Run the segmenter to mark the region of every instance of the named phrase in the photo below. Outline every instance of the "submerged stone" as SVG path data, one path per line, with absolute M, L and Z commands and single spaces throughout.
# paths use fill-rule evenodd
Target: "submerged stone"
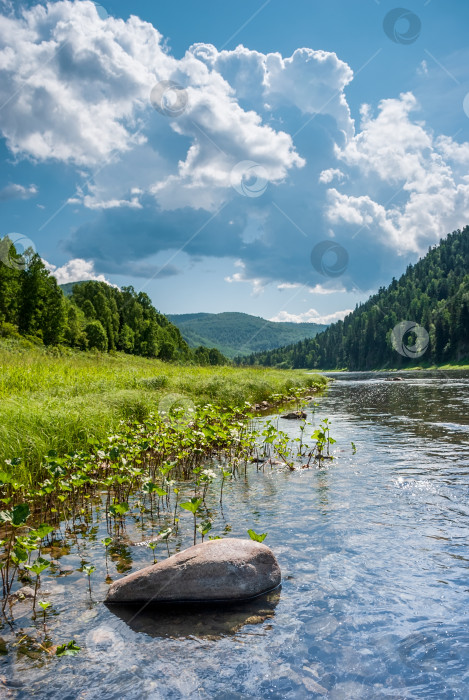
M 293 411 L 295 412 L 290 412 L 281 416 L 282 418 L 287 419 L 293 420 L 296 419 L 305 419 L 307 416 L 306 412 L 302 411 Z
M 198 544 L 170 557 L 163 561 L 126 576 L 116 581 L 110 586 L 106 599 L 106 603 L 183 602 L 236 601 L 249 599 L 276 588 L 281 583 L 281 572 L 275 556 L 266 545 L 251 540 L 226 538 Z

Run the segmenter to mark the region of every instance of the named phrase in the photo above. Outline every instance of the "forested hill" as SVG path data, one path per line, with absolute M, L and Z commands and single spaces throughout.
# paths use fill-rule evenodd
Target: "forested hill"
M 327 326 L 311 323 L 273 322 L 259 317 L 237 312 L 225 312 L 216 314 L 206 313 L 201 313 L 174 315 L 168 315 L 169 319 L 178 326 L 183 336 L 191 347 L 200 346 L 213 346 L 217 348 L 225 355 L 232 358 L 238 355 L 245 355 L 255 352 L 279 347 L 301 339 L 313 337 Z
M 174 360 L 205 365 L 223 364 L 226 360 L 218 350 L 203 347 L 192 350 L 184 340 L 178 328 L 154 308 L 149 297 L 143 292 L 136 293 L 132 287 L 115 288 L 103 282 L 90 281 L 66 285 L 66 295 L 45 267 L 39 256 L 31 251 L 20 257 L 8 238 L 0 239 L 0 337 L 15 337 L 48 346 L 67 346 L 81 350 L 118 351 L 152 358 L 157 357 L 163 360 Z
M 421 363 L 443 363 L 457 361 L 469 357 L 469 226 L 462 231 L 455 231 L 430 249 L 425 257 L 409 267 L 398 281 L 394 279 L 387 289 L 383 288 L 358 307 L 342 321 L 335 323 L 317 337 L 282 348 L 237 359 L 240 363 L 299 368 L 308 368 L 360 370 L 382 368 L 398 368 Z M 405 321 L 413 322 L 419 326 L 403 335 L 401 345 L 397 342 L 404 327 L 397 325 Z

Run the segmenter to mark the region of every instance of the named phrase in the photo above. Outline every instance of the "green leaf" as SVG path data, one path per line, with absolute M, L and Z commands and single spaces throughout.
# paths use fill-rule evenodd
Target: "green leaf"
M 181 503 L 180 506 L 182 508 L 193 513 L 195 515 L 199 508 L 202 502 L 202 499 L 193 497 L 190 502 Z
M 10 511 L 0 511 L 0 521 L 6 522 L 10 522 L 14 527 L 19 527 L 25 524 L 26 521 L 30 514 L 30 510 L 28 505 L 23 503 L 17 505 Z
M 47 524 L 43 523 L 29 534 L 36 536 L 41 539 L 42 539 L 52 532 L 53 532 L 55 528 Z
M 212 527 L 212 523 L 209 521 L 203 523 L 199 523 L 197 526 L 197 530 L 204 536 L 210 531 Z
M 254 531 L 254 530 L 250 529 L 247 532 L 252 540 L 262 543 L 265 539 L 268 533 L 258 534 Z
M 101 541 L 103 545 L 107 548 L 112 542 L 112 538 L 108 537 L 107 537 L 102 540 Z
M 71 640 L 71 641 L 65 644 L 58 646 L 56 650 L 56 656 L 60 657 L 65 656 L 74 656 L 80 651 L 80 647 L 76 645 L 75 640 Z
M 171 527 L 165 528 L 167 529 L 162 530 L 158 533 L 161 538 L 163 539 L 167 539 L 172 532 L 172 528 Z
M 25 565 L 25 568 L 31 571 L 37 575 L 35 576 L 39 576 L 46 568 L 50 566 L 50 561 L 42 558 L 38 557 L 32 565 Z
M 109 507 L 110 512 L 115 516 L 118 515 L 124 515 L 129 509 L 129 507 L 127 503 L 122 503 L 118 504 L 114 504 Z
M 16 544 L 13 551 L 15 556 L 17 560 L 17 562 L 24 562 L 28 560 L 28 556 L 27 549 L 22 546 L 18 544 Z
M 44 611 L 51 606 L 51 602 L 43 601 L 38 601 L 38 603 L 42 610 L 44 610 Z

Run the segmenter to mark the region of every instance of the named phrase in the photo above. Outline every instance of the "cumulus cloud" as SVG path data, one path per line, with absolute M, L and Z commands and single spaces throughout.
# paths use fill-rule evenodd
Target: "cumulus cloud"
M 22 200 L 28 199 L 37 195 L 38 191 L 37 186 L 33 184 L 26 187 L 22 185 L 13 183 L 8 185 L 0 190 L 0 201 L 17 200 L 19 199 Z
M 111 284 L 104 276 L 96 274 L 93 262 L 82 259 L 74 259 L 68 261 L 65 265 L 58 267 L 43 260 L 44 264 L 49 271 L 57 280 L 58 284 L 64 284 L 81 281 L 90 281 L 92 280 Z
M 325 170 L 320 173 L 319 178 L 319 182 L 323 184 L 327 184 L 331 183 L 335 179 L 342 181 L 345 177 L 344 173 L 340 169 L 334 168 L 330 168 Z
M 20 14 L 0 18 L 0 78 L 1 132 L 15 157 L 73 165 L 82 184 L 68 199 L 96 214 L 71 234 L 64 246 L 72 258 L 92 262 L 101 273 L 151 277 L 179 274 L 171 265 L 159 269 L 148 262 L 149 257 L 182 250 L 190 256 L 239 259 L 243 264 L 226 281 L 251 284 L 257 295 L 273 280 L 279 289 L 305 289 L 319 295 L 358 287 L 364 291 L 385 283 L 445 233 L 466 223 L 469 216 L 469 144 L 432 132 L 423 121 L 415 95 L 408 93 L 362 108 L 359 127 L 352 119 L 344 92 L 354 76 L 351 68 L 334 53 L 300 47 L 287 56 L 250 50 L 244 46 L 221 51 L 208 44 L 194 44 L 178 60 L 171 55 L 158 29 L 134 16 L 127 20 L 100 17 L 92 2 L 61 0 L 27 8 Z M 349 263 L 339 280 L 330 280 L 311 266 L 311 252 L 317 243 L 331 238 L 348 251 Z M 172 119 L 152 107 L 149 96 L 154 85 L 162 81 L 175 81 L 184 92 L 184 110 Z M 254 172 L 258 180 L 253 187 L 247 180 Z M 238 163 L 248 163 L 245 173 Z
M 338 311 L 330 314 L 324 314 L 322 315 L 314 309 L 310 309 L 304 313 L 294 314 L 285 311 L 281 311 L 275 316 L 269 319 L 270 321 L 281 322 L 303 323 L 308 322 L 318 324 L 329 324 L 339 320 L 343 320 L 352 310 L 350 309 Z
M 469 217 L 469 183 L 467 175 L 469 160 L 469 143 L 460 144 L 446 136 L 435 137 L 422 121 L 412 118 L 412 114 L 420 109 L 414 94 L 404 93 L 397 99 L 387 99 L 380 102 L 378 114 L 374 117 L 369 106 L 363 106 L 361 129 L 343 148 L 336 146 L 335 151 L 337 159 L 350 168 L 356 189 L 357 181 L 361 183 L 362 190 L 377 191 L 376 180 L 388 187 L 385 203 L 381 203 L 369 195 L 341 192 L 332 187 L 327 194 L 327 218 L 333 225 L 348 224 L 356 227 L 356 234 L 364 228 L 373 233 L 380 243 L 395 250 L 397 254 L 423 253 L 429 245 L 436 242 L 446 232 L 465 224 Z

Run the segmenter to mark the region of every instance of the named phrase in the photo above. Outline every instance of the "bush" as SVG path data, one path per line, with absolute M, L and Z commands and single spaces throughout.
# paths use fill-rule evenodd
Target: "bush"
M 100 321 L 95 320 L 88 323 L 85 328 L 85 333 L 87 337 L 89 349 L 95 349 L 103 352 L 107 352 L 108 341 L 106 333 Z

